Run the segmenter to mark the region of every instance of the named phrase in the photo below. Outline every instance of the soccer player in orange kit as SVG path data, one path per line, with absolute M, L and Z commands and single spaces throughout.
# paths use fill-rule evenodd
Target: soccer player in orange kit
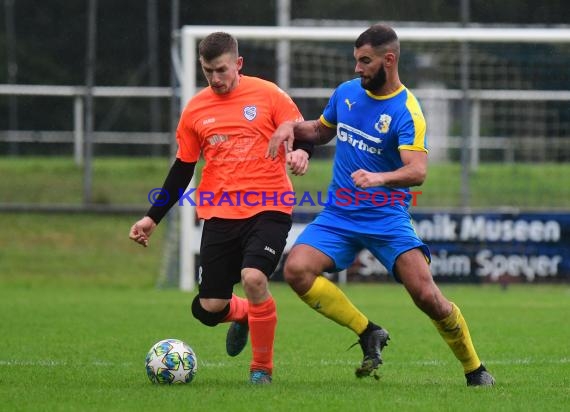
M 159 222 L 176 202 L 184 200 L 184 193 L 194 173 L 194 169 L 201 153 L 205 161 L 201 179 L 196 192 L 196 205 L 198 217 L 205 220 L 201 238 L 199 292 L 192 303 L 192 314 L 207 327 L 231 321 L 226 341 L 226 350 L 231 357 L 243 351 L 250 333 L 253 356 L 250 366 L 250 381 L 255 384 L 271 384 L 273 368 L 273 348 L 277 319 L 275 302 L 268 289 L 268 279 L 280 260 L 292 222 L 291 216 L 293 205 L 279 200 L 292 191 L 292 185 L 287 174 L 286 164 L 294 174 L 301 175 L 307 171 L 312 144 L 300 144 L 287 154 L 283 146 L 278 156 L 279 162 L 264 157 L 270 137 L 279 125 L 287 121 L 303 121 L 302 116 L 292 99 L 273 83 L 254 77 L 240 75 L 244 58 L 239 56 L 237 40 L 228 33 L 214 32 L 199 43 L 200 64 L 209 85 L 190 100 L 182 113 L 176 133 L 178 148 L 177 156 L 164 182 L 161 194 L 145 216 L 131 227 L 129 238 L 147 247 L 149 238 Z M 241 281 L 247 300 L 233 294 L 233 287 Z

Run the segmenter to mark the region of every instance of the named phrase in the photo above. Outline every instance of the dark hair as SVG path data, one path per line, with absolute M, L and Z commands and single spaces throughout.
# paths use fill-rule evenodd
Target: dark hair
M 357 38 L 355 42 L 355 47 L 359 48 L 369 43 L 373 47 L 387 46 L 390 45 L 395 51 L 399 51 L 399 42 L 397 34 L 391 27 L 384 24 L 375 24 L 370 27 Z
M 226 53 L 231 53 L 238 57 L 238 41 L 231 35 L 224 32 L 214 32 L 205 37 L 199 44 L 198 48 L 199 54 L 204 60 L 209 61 L 214 59 Z

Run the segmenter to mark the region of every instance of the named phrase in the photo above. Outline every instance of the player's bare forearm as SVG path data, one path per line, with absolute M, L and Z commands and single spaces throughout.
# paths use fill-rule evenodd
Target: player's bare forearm
M 381 173 L 384 182 L 383 186 L 392 187 L 409 187 L 422 185 L 425 179 L 427 173 L 417 165 L 406 165 L 394 171 L 390 172 Z
M 381 186 L 390 187 L 405 187 L 420 186 L 424 182 L 427 175 L 427 154 L 424 152 L 402 151 L 401 155 L 404 165 L 396 170 L 388 172 L 373 172 L 360 169 L 351 174 L 353 181 L 357 187 L 365 188 Z
M 312 121 L 292 122 L 284 122 L 277 128 L 270 139 L 266 153 L 266 157 L 275 158 L 283 143 L 286 144 L 288 152 L 292 151 L 294 140 L 308 142 L 317 145 L 325 144 L 331 140 L 336 134 L 336 129 L 327 128 L 323 123 L 318 120 L 310 120 Z
M 312 143 L 316 145 L 320 145 L 328 143 L 336 134 L 336 130 L 327 127 L 319 120 L 311 120 L 295 123 L 294 126 L 294 136 L 296 140 L 304 141 Z

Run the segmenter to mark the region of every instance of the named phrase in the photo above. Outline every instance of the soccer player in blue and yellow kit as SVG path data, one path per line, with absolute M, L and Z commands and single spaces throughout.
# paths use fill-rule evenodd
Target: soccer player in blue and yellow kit
M 399 80 L 398 67 L 400 44 L 395 31 L 389 26 L 377 23 L 362 33 L 355 42 L 354 55 L 356 61 L 355 72 L 361 77 L 341 84 L 334 92 L 319 120 L 284 123 L 276 130 L 268 147 L 267 156 L 275 156 L 284 141 L 291 149 L 294 139 L 323 145 L 337 135 L 337 142 L 328 202 L 323 210 L 298 238 L 287 259 L 284 270 L 285 279 L 305 303 L 324 315 L 358 334 L 364 357 L 362 364 L 355 372 L 358 377 L 376 375 L 376 370 L 382 362 L 381 352 L 389 339 L 389 332 L 372 322 L 354 306 L 345 294 L 321 273 L 326 270 L 342 270 L 351 264 L 359 250 L 366 247 L 407 290 L 416 305 L 431 318 L 436 328 L 462 365 L 469 386 L 493 385 L 495 381 L 482 364 L 474 348 L 466 322 L 458 307 L 447 299 L 434 282 L 429 268 L 430 250 L 415 233 L 408 210 L 411 194 L 408 187 L 422 185 L 427 175 L 426 123 L 417 99 Z

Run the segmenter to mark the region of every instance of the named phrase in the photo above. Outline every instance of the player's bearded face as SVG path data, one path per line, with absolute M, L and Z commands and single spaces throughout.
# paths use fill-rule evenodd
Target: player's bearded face
M 363 88 L 372 92 L 378 91 L 380 89 L 386 84 L 387 77 L 383 62 L 375 74 L 371 77 L 361 77 L 361 85 Z

